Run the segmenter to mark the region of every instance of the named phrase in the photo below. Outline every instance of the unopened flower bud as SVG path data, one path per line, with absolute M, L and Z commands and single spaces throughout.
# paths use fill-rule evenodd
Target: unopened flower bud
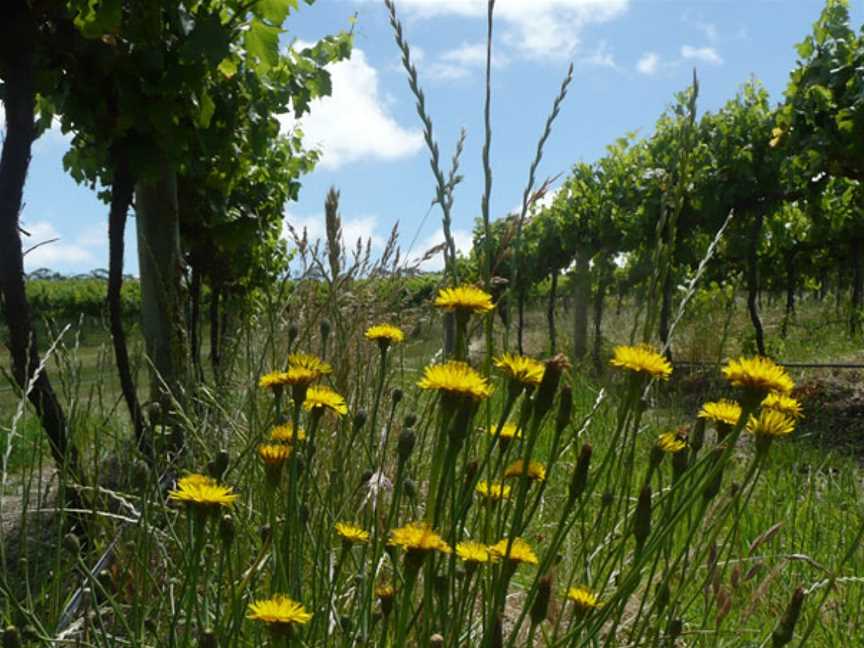
M 215 634 L 213 630 L 209 628 L 203 630 L 200 636 L 198 644 L 200 648 L 218 648 L 218 642 Z
M 569 499 L 572 501 L 578 499 L 584 491 L 586 487 L 589 470 L 593 449 L 590 443 L 585 443 L 582 447 L 572 477 L 569 488 Z
M 80 541 L 77 535 L 71 532 L 64 535 L 62 543 L 63 548 L 72 556 L 76 558 L 79 556 L 81 549 Z
M 2 637 L 2 644 L 3 648 L 21 648 L 22 644 L 20 635 L 15 625 L 10 625 L 5 628 Z
M 556 417 L 556 434 L 561 434 L 571 422 L 573 403 L 572 388 L 566 385 L 560 390 L 559 406 Z
M 393 389 L 391 394 L 392 406 L 395 408 L 401 401 L 404 395 L 403 390 L 399 388 Z
M 224 514 L 220 520 L 219 527 L 219 536 L 224 548 L 227 548 L 231 546 L 234 540 L 236 533 L 236 529 L 233 517 L 229 514 Z
M 704 444 L 706 425 L 706 419 L 702 418 L 699 418 L 694 425 L 690 438 L 690 447 L 694 460 Z
M 434 648 L 439 648 L 444 646 L 444 637 L 438 633 L 434 633 L 430 638 L 430 646 Z
M 636 540 L 636 548 L 638 554 L 642 550 L 651 530 L 651 507 L 652 491 L 650 485 L 646 484 L 641 490 L 635 512 L 634 521 L 634 536 Z
M 794 630 L 800 615 L 801 609 L 805 596 L 804 590 L 799 586 L 795 591 L 777 627 L 772 634 L 772 640 L 774 648 L 778 648 L 791 642 L 794 634 Z
M 412 498 L 416 497 L 417 491 L 417 486 L 415 482 L 411 479 L 405 479 L 403 483 L 403 487 L 406 497 Z
M 552 589 L 553 576 L 548 574 L 539 579 L 537 584 L 538 590 L 534 602 L 530 611 L 530 615 L 532 624 L 538 625 L 546 619 L 548 612 Z
M 397 445 L 397 452 L 399 461 L 402 463 L 406 462 L 410 457 L 415 445 L 416 440 L 416 436 L 414 432 L 411 428 L 405 428 L 399 435 Z
M 417 422 L 417 416 L 413 414 L 409 414 L 404 417 L 403 422 L 403 427 L 407 428 L 411 428 L 415 426 Z
M 353 421 L 353 427 L 355 432 L 360 430 L 366 423 L 368 416 L 366 410 L 360 409 L 355 413 Z
M 319 325 L 320 334 L 323 341 L 326 343 L 331 331 L 331 325 L 328 319 L 322 319 Z
M 226 450 L 221 449 L 208 464 L 208 474 L 214 479 L 221 480 L 227 469 L 229 464 L 230 456 Z
M 534 399 L 534 408 L 533 415 L 538 419 L 542 418 L 551 409 L 560 380 L 563 372 L 571 366 L 564 354 L 559 354 L 545 361 L 545 368 L 544 373 Z

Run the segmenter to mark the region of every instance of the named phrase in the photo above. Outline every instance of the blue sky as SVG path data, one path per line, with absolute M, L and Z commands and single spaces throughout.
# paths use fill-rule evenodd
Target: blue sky
M 697 67 L 701 83 L 700 110 L 716 110 L 754 75 L 779 102 L 795 59 L 794 47 L 809 31 L 823 4 L 820 0 L 498 0 L 495 26 L 492 111 L 493 217 L 505 214 L 519 204 L 538 136 L 570 61 L 575 62 L 574 82 L 545 150 L 539 179 L 566 173 L 574 162 L 602 157 L 605 146 L 629 130 L 646 135 L 674 94 L 689 83 L 692 67 Z M 340 188 L 345 238 L 370 237 L 379 246 L 398 220 L 403 250 L 414 240 L 409 256 L 417 257 L 440 240 L 440 209 L 429 210 L 434 186 L 418 121 L 383 5 L 379 0 L 320 0 L 289 17 L 284 42 L 309 42 L 349 26 L 349 18 L 357 12 L 355 51 L 350 61 L 333 66 L 334 96 L 317 102 L 303 124 L 309 145 L 319 146 L 324 154 L 318 169 L 305 178 L 298 202 L 286 205 L 286 217 L 297 229 L 307 227 L 312 238 L 323 233 L 323 199 L 330 185 Z M 485 21 L 483 0 L 396 0 L 413 51 L 445 165 L 449 161 L 460 127 L 468 132 L 462 167 L 465 179 L 455 192 L 454 224 L 457 246 L 467 248 L 482 189 L 482 74 Z M 77 185 L 61 168 L 68 137 L 51 130 L 36 143 L 25 193 L 24 226 L 31 234 L 24 247 L 57 237 L 24 258 L 28 270 L 46 266 L 69 274 L 107 267 L 107 209 L 89 188 Z M 129 219 L 126 270 L 136 274 L 135 221 Z M 857 28 L 864 20 L 864 0 L 851 0 L 853 23 Z

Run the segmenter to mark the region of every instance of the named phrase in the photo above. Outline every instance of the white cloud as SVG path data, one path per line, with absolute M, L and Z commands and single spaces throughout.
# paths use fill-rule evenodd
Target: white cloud
M 28 272 L 38 268 L 60 266 L 93 264 L 96 258 L 91 248 L 97 245 L 105 246 L 105 239 L 89 243 L 79 240 L 73 243 L 64 242 L 56 228 L 49 221 L 35 221 L 31 223 L 22 223 L 22 228 L 29 233 L 30 237 L 22 236 L 22 244 L 25 252 L 24 261 L 25 268 Z M 60 239 L 49 243 L 54 239 Z
M 333 91 L 331 96 L 317 99 L 312 103 L 311 112 L 298 121 L 309 145 L 320 147 L 322 154 L 320 166 L 326 169 L 334 169 L 350 163 L 368 159 L 393 160 L 413 155 L 421 149 L 423 143 L 421 131 L 406 129 L 396 122 L 386 107 L 387 100 L 380 90 L 377 70 L 369 64 L 363 51 L 355 48 L 350 59 L 327 66 L 331 75 Z M 279 116 L 283 129 L 290 129 L 297 123 L 291 114 Z
M 487 53 L 486 48 L 486 42 L 473 44 L 465 43 L 458 48 L 444 52 L 441 56 L 441 60 L 464 65 L 472 65 L 485 67 Z M 509 63 L 509 59 L 505 56 L 493 50 L 492 61 L 493 66 L 503 67 Z
M 602 67 L 608 67 L 614 69 L 618 69 L 613 54 L 609 51 L 607 41 L 601 41 L 592 53 L 582 58 L 580 62 L 584 64 Z
M 654 52 L 646 52 L 641 56 L 636 65 L 636 70 L 642 74 L 650 76 L 656 74 L 659 68 L 660 58 L 658 54 Z
M 444 239 L 443 230 L 439 229 L 436 232 L 417 243 L 409 253 L 411 259 L 409 265 L 417 262 L 431 249 L 443 243 Z M 462 229 L 451 229 L 457 253 L 466 254 L 471 250 L 473 243 L 472 235 L 470 231 Z M 420 265 L 420 269 L 427 271 L 439 271 L 443 269 L 443 253 L 438 253 Z
M 623 14 L 629 6 L 629 0 L 498 0 L 495 7 L 495 16 L 503 26 L 503 40 L 529 58 L 570 58 L 579 45 L 581 31 L 587 24 L 605 22 Z M 449 15 L 473 18 L 485 17 L 487 9 L 487 0 L 400 0 L 398 6 L 421 18 Z
M 423 73 L 433 80 L 440 81 L 446 81 L 463 79 L 468 77 L 472 74 L 469 69 L 465 67 L 448 63 L 434 62 L 424 66 Z
M 681 47 L 681 56 L 686 60 L 696 60 L 715 65 L 719 65 L 723 63 L 723 59 L 719 55 L 715 49 L 711 47 L 704 47 L 698 48 L 687 45 Z

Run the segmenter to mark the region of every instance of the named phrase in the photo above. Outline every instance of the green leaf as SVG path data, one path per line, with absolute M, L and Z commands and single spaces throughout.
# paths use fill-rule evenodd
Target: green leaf
M 255 15 L 273 26 L 281 26 L 284 21 L 287 17 L 292 9 L 297 9 L 297 0 L 260 0 L 255 5 L 252 10 Z
M 215 109 L 215 104 L 209 93 L 205 91 L 200 98 L 200 111 L 198 117 L 198 124 L 203 128 L 208 128 L 212 119 Z
M 235 61 L 231 57 L 227 57 L 221 61 L 217 67 L 217 68 L 227 79 L 231 79 L 237 73 L 238 67 Z
M 250 58 L 257 59 L 257 63 L 252 63 L 258 72 L 265 72 L 278 63 L 279 53 L 278 46 L 280 29 L 265 24 L 257 20 L 253 20 L 244 36 L 244 43 L 246 51 Z
M 231 36 L 229 28 L 222 24 L 219 14 L 211 14 L 199 18 L 180 50 L 183 57 L 193 60 L 203 56 L 209 64 L 215 66 L 228 55 Z
M 116 33 L 120 27 L 122 16 L 122 0 L 86 0 L 82 2 L 76 2 L 78 11 L 73 21 L 75 25 L 86 38 L 97 38 L 105 34 Z

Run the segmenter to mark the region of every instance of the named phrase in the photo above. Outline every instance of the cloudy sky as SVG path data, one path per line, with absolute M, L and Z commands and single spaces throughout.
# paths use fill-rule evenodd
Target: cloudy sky
M 675 92 L 687 86 L 694 66 L 701 80 L 700 110 L 717 109 L 752 75 L 762 81 L 775 101 L 779 101 L 795 59 L 794 45 L 808 33 L 823 4 L 820 0 L 497 0 L 493 64 L 492 215 L 503 215 L 519 203 L 538 136 L 570 61 L 576 66 L 571 90 L 546 147 L 539 173 L 540 179 L 566 173 L 574 162 L 596 160 L 611 141 L 631 130 L 646 135 Z M 440 210 L 429 208 L 434 189 L 420 127 L 381 0 L 320 0 L 289 17 L 283 43 L 309 42 L 349 26 L 350 17 L 357 13 L 355 48 L 351 60 L 332 66 L 333 96 L 314 103 L 312 113 L 302 121 L 309 145 L 319 146 L 324 155 L 317 170 L 305 178 L 298 202 L 286 205 L 286 217 L 296 229 L 307 227 L 312 237 L 323 233 L 323 200 L 329 186 L 339 187 L 346 238 L 369 237 L 380 246 L 398 220 L 402 246 L 415 258 L 440 240 Z M 461 127 L 468 131 L 462 167 L 466 180 L 456 189 L 454 211 L 456 245 L 467 248 L 473 221 L 479 213 L 483 178 L 481 162 L 485 0 L 395 0 L 415 57 L 443 159 L 448 162 Z M 73 274 L 107 266 L 107 209 L 89 188 L 76 185 L 61 169 L 68 139 L 53 130 L 36 142 L 25 194 L 24 227 L 31 234 L 24 247 L 57 239 L 26 256 L 27 270 L 46 267 Z M 127 271 L 137 272 L 133 219 L 129 221 Z M 864 0 L 851 0 L 854 25 L 864 22 Z

